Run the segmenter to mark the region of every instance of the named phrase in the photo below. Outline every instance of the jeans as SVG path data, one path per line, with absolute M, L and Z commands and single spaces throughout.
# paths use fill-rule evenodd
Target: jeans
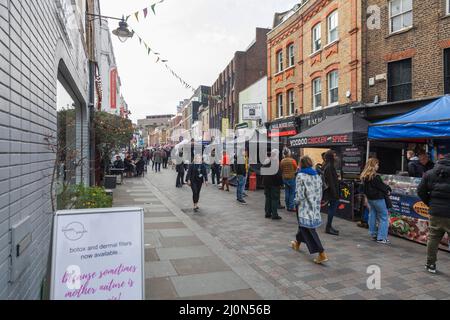
M 440 243 L 446 232 L 450 235 L 450 218 L 431 216 L 430 220 L 429 229 L 429 236 L 427 248 L 427 266 L 435 265 L 437 261 L 437 255 Z
M 337 210 L 339 204 L 339 200 L 330 200 L 329 203 L 328 211 L 327 228 L 328 228 L 332 227 L 332 223 Z
M 155 172 L 160 172 L 161 170 L 161 163 L 155 163 Z
M 177 175 L 176 186 L 178 187 L 182 187 L 184 182 L 184 177 L 185 173 L 180 171 L 180 173 L 179 171 Z
M 245 177 L 241 175 L 238 175 L 237 178 L 237 199 L 238 201 L 243 200 L 243 196 L 245 187 Z
M 377 236 L 377 240 L 381 241 L 382 240 L 387 240 L 388 236 L 389 226 L 389 213 L 387 208 L 385 199 L 378 200 L 369 200 L 370 209 L 369 220 L 369 234 L 373 237 Z M 378 232 L 377 229 L 377 219 L 379 221 Z
M 285 190 L 285 194 L 286 208 L 289 210 L 294 210 L 295 208 L 295 204 L 296 184 L 296 180 L 294 179 L 290 179 L 288 180 L 284 180 Z
M 278 209 L 280 198 L 280 187 L 265 187 L 264 194 L 265 192 L 265 211 L 266 217 L 271 217 L 273 218 L 278 216 Z

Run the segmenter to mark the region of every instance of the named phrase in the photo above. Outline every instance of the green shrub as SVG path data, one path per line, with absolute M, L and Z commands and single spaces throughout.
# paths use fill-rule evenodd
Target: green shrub
M 113 201 L 112 197 L 108 195 L 103 187 L 86 187 L 82 185 L 78 185 L 75 190 L 75 195 L 76 199 L 74 209 L 85 209 L 104 208 L 108 208 L 112 207 L 112 201 Z

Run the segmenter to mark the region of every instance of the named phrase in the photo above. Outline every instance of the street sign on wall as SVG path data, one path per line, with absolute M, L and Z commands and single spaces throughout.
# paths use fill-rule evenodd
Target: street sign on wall
M 143 209 L 137 208 L 117 208 L 111 209 L 77 210 L 59 211 L 54 218 L 52 260 L 51 300 L 141 300 L 145 298 L 144 262 Z
M 254 121 L 261 120 L 262 118 L 263 112 L 263 108 L 262 103 L 256 103 L 252 104 L 244 104 L 242 105 L 243 111 L 243 120 L 246 121 Z

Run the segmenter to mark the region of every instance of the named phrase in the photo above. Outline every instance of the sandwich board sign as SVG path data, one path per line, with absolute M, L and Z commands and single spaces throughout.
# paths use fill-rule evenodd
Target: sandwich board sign
M 140 208 L 111 208 L 107 209 L 77 210 L 58 211 L 54 218 L 52 256 L 51 300 L 144 300 L 145 296 L 144 251 L 144 211 Z

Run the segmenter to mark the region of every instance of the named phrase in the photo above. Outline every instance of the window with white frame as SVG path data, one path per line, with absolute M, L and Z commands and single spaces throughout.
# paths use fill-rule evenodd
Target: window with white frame
M 278 113 L 278 117 L 282 117 L 283 115 L 283 93 L 282 95 L 281 93 L 277 95 L 277 103 Z
M 321 78 L 317 78 L 315 79 L 314 79 L 312 84 L 313 96 L 313 110 L 320 109 L 322 106 L 322 91 Z
M 328 30 L 328 43 L 331 43 L 339 39 L 338 30 L 338 11 L 336 10 L 328 16 L 327 20 Z
M 277 70 L 279 71 L 277 72 L 282 72 L 284 70 L 283 59 L 283 52 L 281 49 L 277 54 L 278 59 L 277 60 L 278 66 Z
M 294 89 L 292 89 L 288 91 L 288 95 L 289 109 L 289 114 L 291 115 L 295 114 L 295 100 Z
M 313 53 L 319 51 L 321 48 L 321 25 L 319 22 L 312 30 L 312 51 Z
M 413 0 L 392 0 L 389 2 L 390 24 L 390 32 L 393 33 L 407 28 L 412 27 L 413 21 Z
M 289 66 L 290 67 L 291 67 L 295 65 L 295 53 L 294 44 L 291 44 L 288 48 L 288 54 L 289 62 L 288 60 Z
M 329 73 L 327 79 L 328 77 L 328 102 L 330 106 L 338 104 L 339 98 L 339 93 L 338 86 L 339 78 L 338 71 L 336 70 Z

